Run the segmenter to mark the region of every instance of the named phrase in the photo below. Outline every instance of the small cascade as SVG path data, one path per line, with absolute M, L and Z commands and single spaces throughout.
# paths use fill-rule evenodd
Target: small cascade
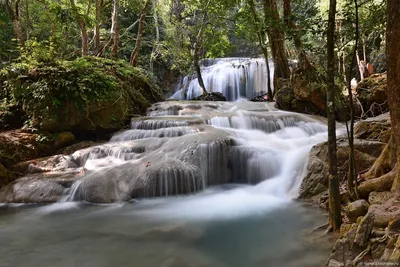
M 256 96 L 264 94 L 267 92 L 267 72 L 265 60 L 260 58 L 256 59 L 244 58 L 224 58 L 222 59 L 206 59 L 202 61 L 202 77 L 207 90 L 210 92 L 220 92 L 226 97 L 228 101 L 235 101 L 241 98 L 245 98 L 250 99 Z M 184 77 L 182 81 L 177 88 L 171 99 L 184 100 L 189 100 L 200 96 L 203 92 L 198 83 L 197 78 L 192 75 Z M 273 77 L 273 71 L 274 67 L 272 62 L 269 62 L 271 82 Z M 270 87 L 273 87 L 272 82 Z
M 197 147 L 195 154 L 200 160 L 200 169 L 202 174 L 203 180 L 203 186 L 206 187 L 211 185 L 229 183 L 228 168 L 227 170 L 229 147 L 229 142 L 225 141 L 221 141 L 219 142 L 214 142 L 206 144 L 202 144 Z
M 132 121 L 131 125 L 131 129 L 135 129 L 152 130 L 163 128 L 165 128 L 186 126 L 189 124 L 185 121 L 181 121 L 165 120 L 143 120 L 139 121 Z
M 148 131 L 150 130 L 136 130 L 138 129 L 124 131 L 115 135 L 111 138 L 110 142 L 117 142 L 133 140 L 150 138 L 177 137 L 197 132 L 197 130 L 189 127 L 172 127 L 170 128 L 164 128 Z
M 80 180 L 76 180 L 72 185 L 68 192 L 68 194 L 63 198 L 62 198 L 60 202 L 71 202 L 76 200 L 76 195 L 80 186 L 82 183 L 82 181 Z
M 78 166 L 82 167 L 86 164 L 88 160 L 93 160 L 105 158 L 110 157 L 124 161 L 134 159 L 139 157 L 141 153 L 145 153 L 145 147 L 132 142 L 120 142 L 118 143 L 111 143 L 82 150 L 75 152 L 72 156 L 74 162 L 78 163 Z

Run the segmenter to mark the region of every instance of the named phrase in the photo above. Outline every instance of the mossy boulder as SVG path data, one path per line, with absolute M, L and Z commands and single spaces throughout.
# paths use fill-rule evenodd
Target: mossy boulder
M 45 65 L 37 64 L 31 65 L 20 63 L 11 65 L 0 72 L 0 86 L 4 88 L 2 95 L 10 105 L 18 105 L 26 114 L 32 127 L 45 131 L 54 132 L 70 131 L 74 133 L 78 132 L 107 130 L 112 131 L 122 128 L 128 122 L 130 117 L 135 114 L 144 114 L 150 104 L 163 100 L 163 93 L 153 80 L 140 69 L 132 67 L 122 61 L 116 61 L 92 57 L 84 57 L 71 61 L 62 61 L 49 63 Z
M 359 100 L 362 105 L 364 112 L 364 117 L 372 117 L 388 112 L 388 105 L 386 92 L 387 84 L 387 77 L 386 72 L 382 74 L 374 74 L 366 78 L 358 84 L 356 90 Z

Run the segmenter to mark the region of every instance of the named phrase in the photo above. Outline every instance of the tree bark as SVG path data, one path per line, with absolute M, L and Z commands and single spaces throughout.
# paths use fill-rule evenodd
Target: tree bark
M 274 62 L 274 94 L 277 90 L 277 82 L 279 78 L 290 78 L 290 71 L 287 57 L 285 48 L 284 37 L 284 33 L 279 24 L 280 22 L 280 18 L 279 13 L 277 7 L 276 0 L 263 0 L 263 8 L 265 21 L 265 25 L 267 30 L 268 37 Z
M 151 0 L 146 0 L 145 4 L 141 10 L 141 15 L 140 13 L 138 32 L 136 42 L 134 49 L 131 54 L 130 63 L 133 67 L 137 67 L 139 63 L 139 59 L 141 44 L 143 36 L 144 26 L 147 10 L 149 6 Z
M 266 67 L 267 73 L 267 92 L 269 100 L 272 101 L 273 97 L 273 92 L 271 87 L 269 61 L 269 57 L 268 48 L 266 42 L 266 33 L 262 26 L 261 27 L 261 22 L 257 14 L 255 6 L 254 0 L 248 0 L 248 1 L 256 30 L 258 41 L 264 56 L 265 60 Z
M 74 0 L 70 0 L 70 4 L 72 9 L 75 14 L 75 18 L 78 25 L 80 29 L 81 33 L 81 55 L 83 56 L 87 56 L 88 52 L 88 38 L 85 20 L 79 12 L 78 8 L 77 8 Z
M 25 43 L 25 41 L 23 33 L 20 22 L 20 7 L 19 9 L 20 4 L 20 0 L 16 0 L 13 4 L 11 0 L 6 0 L 5 3 L 8 13 L 12 22 L 13 28 L 14 33 L 18 43 L 19 47 L 24 47 Z
M 400 20 L 399 22 L 400 14 L 400 1 L 396 0 L 387 0 L 387 7 L 388 13 L 387 22 L 386 41 L 387 65 L 387 89 L 388 101 L 391 119 L 392 133 L 397 149 L 397 166 L 398 166 L 395 180 L 393 184 L 393 190 L 400 193 L 400 148 L 399 150 L 400 142 Z
M 150 71 L 153 72 L 155 57 L 156 59 L 156 54 L 158 47 L 160 39 L 160 35 L 158 19 L 157 8 L 157 0 L 153 0 L 152 3 L 153 16 L 155 28 L 156 39 L 153 45 L 153 46 L 150 58 Z
M 304 69 L 308 69 L 312 66 L 311 65 L 309 61 L 303 48 L 302 42 L 300 36 L 298 32 L 297 26 L 293 20 L 292 15 L 291 0 L 284 0 L 283 4 L 283 8 L 284 20 L 288 28 L 292 30 L 292 35 L 299 63 L 298 63 L 300 68 Z
M 340 195 L 339 182 L 337 172 L 337 155 L 336 132 L 335 109 L 335 64 L 334 60 L 335 56 L 334 46 L 335 26 L 336 0 L 330 0 L 328 25 L 327 34 L 327 77 L 328 81 L 327 100 L 328 135 L 328 146 L 329 168 L 329 218 L 330 224 L 334 231 L 339 231 L 342 222 L 341 215 Z
M 119 4 L 119 0 L 113 0 L 113 5 L 112 22 L 111 33 L 111 37 L 113 44 L 111 50 L 111 57 L 116 58 L 118 57 L 119 39 L 119 33 L 118 14 Z
M 99 23 L 100 19 L 100 0 L 95 0 L 95 20 L 94 39 L 94 46 L 96 55 L 100 53 L 100 27 Z
M 357 183 L 356 185 L 357 180 L 355 177 L 356 170 L 355 168 L 354 145 L 354 111 L 353 94 L 351 86 L 352 72 L 354 65 L 354 61 L 356 60 L 356 56 L 358 47 L 359 31 L 359 19 L 358 4 L 357 0 L 354 0 L 355 10 L 355 43 L 351 60 L 347 82 L 347 86 L 349 98 L 350 112 L 350 125 L 346 122 L 349 146 L 350 150 L 349 157 L 349 165 L 347 177 L 347 184 L 349 193 L 352 199 L 358 199 L 357 188 Z

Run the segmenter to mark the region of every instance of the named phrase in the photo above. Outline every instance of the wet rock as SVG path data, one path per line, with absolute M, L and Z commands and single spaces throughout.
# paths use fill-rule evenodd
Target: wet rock
M 358 253 L 352 249 L 352 244 L 354 239 L 356 235 L 357 228 L 357 224 L 343 224 L 341 228 L 341 235 L 337 241 L 336 242 L 329 258 L 330 261 L 333 260 L 340 262 L 343 262 L 344 260 L 351 259 L 357 256 Z
M 54 142 L 54 144 L 55 148 L 59 149 L 73 144 L 76 140 L 75 141 L 75 136 L 70 132 L 63 132 L 59 134 L 58 134 Z
M 387 77 L 386 72 L 382 74 L 374 74 L 366 78 L 357 85 L 356 91 L 358 95 L 358 98 L 361 103 L 363 107 L 365 117 L 373 117 L 388 112 L 388 107 L 386 91 L 387 83 Z
M 255 102 L 265 102 L 272 101 L 269 98 L 267 93 L 265 94 L 253 97 L 250 101 Z
M 389 258 L 390 261 L 399 262 L 400 262 L 400 236 L 399 234 L 397 241 L 395 245 L 395 247 L 390 257 Z
M 193 99 L 191 100 L 206 101 L 226 101 L 226 98 L 222 93 L 218 92 L 209 92 Z
M 319 204 L 320 198 L 328 189 L 328 147 L 326 142 L 317 145 L 312 148 L 309 155 L 309 160 L 305 176 L 302 182 L 299 194 L 299 197 L 303 199 L 309 199 Z M 355 139 L 354 144 L 355 148 L 356 170 L 365 170 L 371 166 L 384 148 L 385 144 L 380 142 Z M 348 169 L 348 161 L 349 149 L 347 139 L 338 139 L 337 145 L 338 167 L 338 176 L 341 178 L 346 177 Z
M 366 214 L 367 214 L 369 206 L 368 202 L 362 199 L 361 199 L 359 200 L 358 200 L 348 204 L 346 207 L 346 208 L 345 212 L 350 222 L 356 222 L 358 217 L 363 216 Z
M 53 180 L 45 180 L 37 178 L 31 177 L 26 177 L 7 185 L 1 189 L 0 194 L 0 202 L 11 203 L 51 203 L 56 202 L 61 199 L 62 196 L 65 189 L 62 185 Z
M 330 259 L 327 267 L 343 267 L 346 265 L 342 262 L 340 262 L 336 260 L 332 259 L 331 260 Z
M 25 132 L 21 130 L 14 130 L 0 133 L 0 151 L 3 153 L 0 153 L 0 161 L 6 168 L 11 169 L 13 165 L 17 163 L 50 155 L 54 152 L 54 150 L 51 145 L 45 143 L 46 137 L 42 135 Z
M 101 142 L 87 141 L 83 141 L 69 146 L 61 150 L 60 153 L 66 155 L 70 155 L 79 150 L 94 146 L 102 144 Z
M 386 202 L 386 201 L 392 197 L 392 193 L 388 191 L 380 192 L 376 192 L 374 191 L 369 194 L 368 200 L 371 205 L 374 204 L 382 204 Z
M 363 217 L 359 224 L 357 228 L 355 237 L 352 245 L 362 250 L 365 249 L 369 241 L 369 238 L 373 227 L 374 221 L 374 215 L 371 213 L 369 213 Z
M 391 222 L 397 222 L 398 218 L 400 218 L 400 203 L 395 196 L 386 201 L 384 204 L 377 204 L 371 205 L 368 212 L 373 214 L 375 219 L 374 222 L 374 226 L 384 228 L 388 226 Z M 394 223 L 393 226 L 393 231 L 395 232 L 399 231 L 398 228 L 399 228 L 398 223 Z M 388 227 L 388 231 L 392 231 L 390 227 Z

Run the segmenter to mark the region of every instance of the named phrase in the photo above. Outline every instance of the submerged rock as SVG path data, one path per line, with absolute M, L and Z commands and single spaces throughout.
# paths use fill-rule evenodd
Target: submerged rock
M 222 93 L 218 92 L 208 92 L 210 93 L 203 94 L 197 97 L 192 99 L 192 100 L 205 101 L 227 101 L 225 96 Z

